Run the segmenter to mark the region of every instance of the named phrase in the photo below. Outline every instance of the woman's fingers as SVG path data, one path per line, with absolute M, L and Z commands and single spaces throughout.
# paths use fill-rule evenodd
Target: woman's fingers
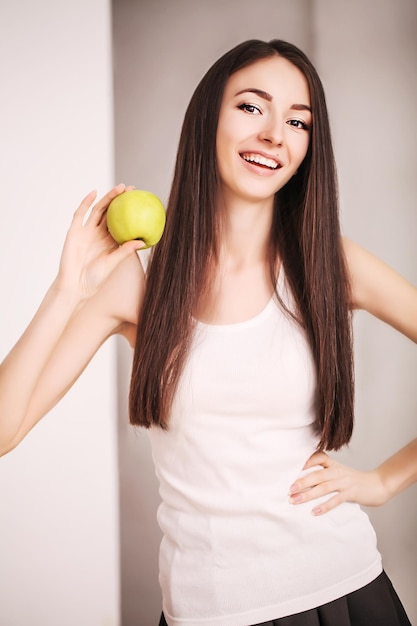
M 74 214 L 74 221 L 83 226 L 87 221 L 94 226 L 99 226 L 103 221 L 104 216 L 112 200 L 125 191 L 130 191 L 136 188 L 133 186 L 127 186 L 123 184 L 118 184 L 107 193 L 93 206 L 92 206 L 97 196 L 97 191 L 91 191 L 82 201 Z
M 302 469 L 309 469 L 313 467 L 321 466 L 322 467 L 299 478 L 290 488 L 289 501 L 294 504 L 299 504 L 315 500 L 331 494 L 329 499 L 319 503 L 311 512 L 316 515 L 323 514 L 345 502 L 355 502 L 362 505 L 371 506 L 377 506 L 385 502 L 387 497 L 383 482 L 377 470 L 369 471 L 360 471 L 340 463 L 336 461 L 324 453 L 314 453 Z
M 352 477 L 355 471 L 348 467 L 336 462 L 324 452 L 319 452 L 313 454 L 304 465 L 303 470 L 321 466 L 321 468 L 311 472 L 299 478 L 290 488 L 290 502 L 294 504 L 298 504 L 312 501 L 330 494 L 334 494 L 329 500 L 316 506 L 311 512 L 315 515 L 323 514 L 334 508 L 347 500 L 349 494 L 348 490 L 352 483 Z
M 333 497 L 317 506 L 312 509 L 311 513 L 316 516 L 324 514 L 334 509 L 341 504 L 347 500 L 339 493 L 333 496 Z
M 321 466 L 322 469 L 318 469 L 302 476 L 290 487 L 290 494 L 303 492 L 307 490 L 311 490 L 312 487 L 325 483 L 337 476 L 336 463 L 326 453 L 320 452 L 318 453 L 314 453 L 306 462 L 302 469 L 305 470 Z
M 306 462 L 303 468 L 304 470 L 314 466 L 320 465 L 324 467 L 329 467 L 334 461 L 329 455 L 324 452 L 317 452 L 312 454 Z
M 93 208 L 91 216 L 92 220 L 96 225 L 100 225 L 111 201 L 115 198 L 122 193 L 126 192 L 126 186 L 123 184 L 119 184 L 107 193 Z
M 111 250 L 104 251 L 97 257 L 91 260 L 79 273 L 79 282 L 81 289 L 82 297 L 87 298 L 94 294 L 97 290 L 107 279 L 117 267 L 121 263 L 128 257 L 145 246 L 144 242 L 136 240 L 132 240 L 120 246 L 115 245 Z
M 93 207 L 89 216 L 88 221 L 93 225 L 97 226 L 101 224 L 104 216 L 111 201 L 119 195 L 125 192 L 127 188 L 124 184 L 119 184 L 114 187 L 99 200 Z
M 82 224 L 86 215 L 90 209 L 93 203 L 97 196 L 97 190 L 93 190 L 87 194 L 83 199 L 78 207 L 74 213 L 74 221 L 78 221 Z
M 128 241 L 121 245 L 115 250 L 112 253 L 108 258 L 111 259 L 112 270 L 130 255 L 134 252 L 139 250 L 145 247 L 145 243 L 141 240 L 132 240 Z
M 97 191 L 95 190 L 91 191 L 84 197 L 74 214 L 73 221 L 78 223 L 78 225 L 83 225 L 86 221 L 86 217 L 88 214 L 88 220 L 94 225 L 99 225 L 101 222 L 104 214 L 112 200 L 127 189 L 124 184 L 119 184 L 114 187 L 106 194 L 93 206 L 92 206 L 97 197 Z
M 96 202 L 97 191 L 92 191 L 86 195 L 75 212 L 71 226 L 67 233 L 61 258 L 59 273 L 59 284 L 68 289 L 79 289 L 84 299 L 94 293 L 121 261 L 122 262 L 128 255 L 146 246 L 142 241 L 127 242 L 124 246 L 118 246 L 108 232 L 105 221 L 107 208 L 112 200 L 125 191 L 131 189 L 123 184 L 118 184 Z
M 304 502 L 327 494 L 333 492 L 336 488 L 340 487 L 340 481 L 335 474 L 326 470 L 319 470 L 299 479 L 290 487 L 290 491 L 291 501 L 295 503 Z

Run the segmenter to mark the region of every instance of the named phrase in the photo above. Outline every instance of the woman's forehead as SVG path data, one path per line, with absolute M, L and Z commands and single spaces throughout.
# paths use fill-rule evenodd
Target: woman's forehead
M 276 55 L 258 60 L 238 70 L 230 76 L 226 84 L 225 91 L 225 96 L 232 97 L 247 89 L 249 91 L 258 90 L 270 95 L 273 98 L 287 96 L 309 105 L 310 101 L 309 87 L 306 78 L 299 68 L 282 56 Z

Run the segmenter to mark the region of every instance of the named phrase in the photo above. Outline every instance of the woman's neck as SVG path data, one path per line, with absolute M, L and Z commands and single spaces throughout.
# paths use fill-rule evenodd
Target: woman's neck
M 223 216 L 223 221 L 221 229 L 220 262 L 228 265 L 245 266 L 267 262 L 272 222 L 273 202 L 269 200 L 256 203 L 237 200 L 220 208 Z
M 264 202 L 258 204 L 237 202 L 221 210 L 223 217 L 221 228 L 221 240 L 218 259 L 213 267 L 206 291 L 202 294 L 196 311 L 197 319 L 221 324 L 241 321 L 252 317 L 265 307 L 276 286 L 272 283 L 269 251 L 273 204 Z

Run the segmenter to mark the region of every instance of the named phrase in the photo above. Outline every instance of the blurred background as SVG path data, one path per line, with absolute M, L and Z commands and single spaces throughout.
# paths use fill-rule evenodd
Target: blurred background
M 0 2 L 0 67 L 2 79 L 0 127 L 1 226 L 0 231 L 1 296 L 0 353 L 2 359 L 26 326 L 56 272 L 62 243 L 73 212 L 83 196 L 94 187 L 102 193 L 119 181 L 152 191 L 167 200 L 183 115 L 194 88 L 206 70 L 224 52 L 246 38 L 285 38 L 305 50 L 317 67 L 326 89 L 340 182 L 341 216 L 344 233 L 379 256 L 417 285 L 416 139 L 415 104 L 417 93 L 417 3 L 413 0 L 240 0 L 201 2 L 186 0 L 56 0 Z M 128 426 L 126 403 L 132 351 L 124 341 L 112 340 L 105 345 L 67 396 L 12 453 L 0 459 L 0 622 L 2 626 L 156 626 L 161 610 L 157 573 L 159 533 L 155 517 L 159 500 L 147 435 Z M 355 315 L 357 378 L 357 422 L 354 440 L 341 457 L 359 468 L 370 469 L 417 435 L 417 347 L 382 323 L 360 312 Z M 414 624 L 417 620 L 415 585 L 417 570 L 417 486 L 378 509 L 368 511 L 377 530 L 385 566 Z

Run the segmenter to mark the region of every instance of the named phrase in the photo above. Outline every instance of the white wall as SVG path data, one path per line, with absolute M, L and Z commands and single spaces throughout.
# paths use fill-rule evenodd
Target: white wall
M 341 182 L 344 233 L 381 256 L 417 285 L 415 240 L 417 213 L 415 209 L 416 185 L 416 132 L 414 123 L 416 87 L 416 4 L 414 0 L 308 0 L 304 1 L 266 0 L 254 4 L 251 0 L 196 2 L 192 0 L 144 0 L 137 2 L 114 0 L 114 19 L 116 74 L 116 169 L 118 176 L 167 198 L 181 122 L 188 100 L 202 74 L 222 52 L 247 38 L 285 38 L 305 49 L 314 59 L 323 78 L 328 96 Z M 358 467 L 371 468 L 415 435 L 417 352 L 415 346 L 376 320 L 359 314 L 356 321 L 357 341 L 357 431 L 349 452 L 343 455 Z M 154 623 L 161 608 L 156 579 L 159 534 L 154 517 L 158 501 L 157 490 L 146 435 L 127 428 L 125 400 L 130 354 L 122 343 L 119 348 L 120 402 L 121 513 L 122 545 L 122 598 L 123 624 Z M 416 567 L 417 488 L 413 488 L 381 509 L 370 512 L 376 525 L 387 571 L 392 578 L 413 621 L 417 621 L 415 591 Z
M 3 357 L 29 321 L 57 269 L 62 242 L 73 213 L 81 198 L 95 186 L 103 193 L 113 182 L 112 92 L 110 7 L 108 0 L 74 0 L 70 2 L 51 0 L 23 0 L 0 3 L 0 58 L 1 92 L 0 139 L 1 223 L 0 234 L 1 298 L 0 353 Z M 119 577 L 114 345 L 107 345 L 63 402 L 33 430 L 17 449 L 0 460 L 0 623 L 4 626 L 117 626 L 119 622 Z

